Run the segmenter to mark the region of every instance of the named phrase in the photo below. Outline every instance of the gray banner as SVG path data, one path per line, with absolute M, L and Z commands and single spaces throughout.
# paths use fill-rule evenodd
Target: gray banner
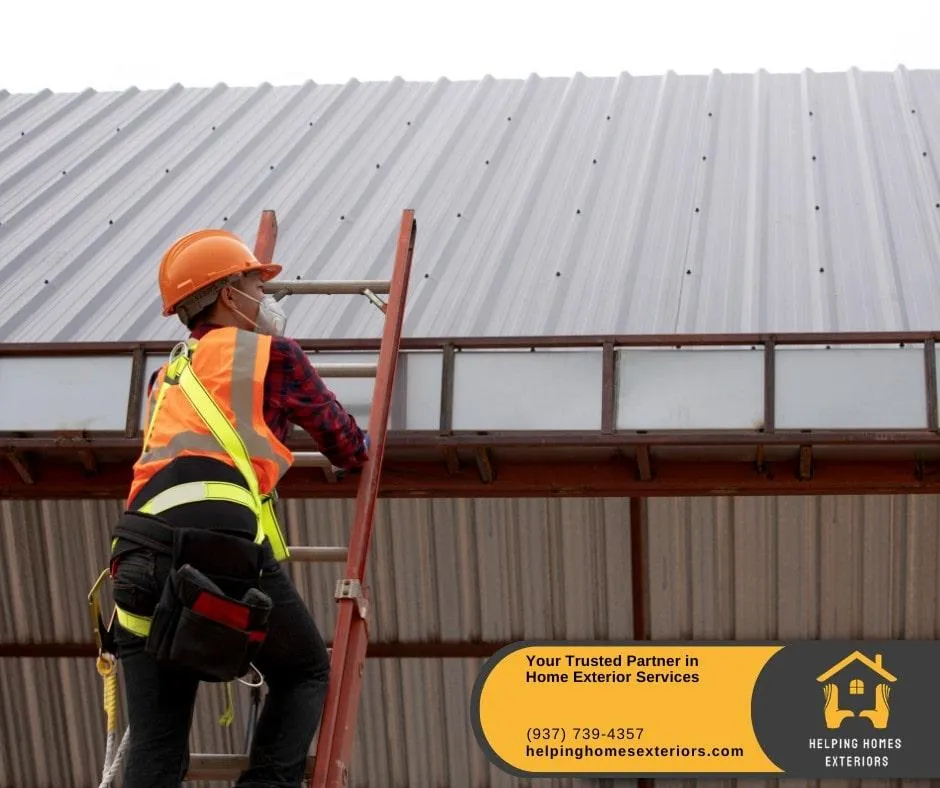
M 826 641 L 790 644 L 771 659 L 758 678 L 752 698 L 752 718 L 756 735 L 767 755 L 790 776 L 802 778 L 862 778 L 891 779 L 940 777 L 940 747 L 937 740 L 937 719 L 940 712 L 940 683 L 936 672 L 940 662 L 940 641 L 841 642 Z

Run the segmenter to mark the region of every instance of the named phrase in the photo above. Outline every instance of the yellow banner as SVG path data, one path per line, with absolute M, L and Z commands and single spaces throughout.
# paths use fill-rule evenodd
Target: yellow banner
M 781 646 L 722 647 L 666 646 L 612 647 L 608 646 L 532 645 L 508 652 L 494 664 L 481 684 L 478 701 L 480 733 L 494 756 L 515 771 L 527 773 L 742 773 L 778 773 L 782 771 L 761 748 L 752 726 L 751 695 L 760 672 Z

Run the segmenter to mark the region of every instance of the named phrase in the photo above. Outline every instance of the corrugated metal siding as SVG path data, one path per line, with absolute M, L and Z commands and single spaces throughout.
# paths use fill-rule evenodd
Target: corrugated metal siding
M 497 640 L 601 637 L 632 638 L 631 566 L 628 500 L 624 499 L 484 500 L 379 500 L 368 569 L 374 614 L 369 637 L 378 642 Z M 43 502 L 0 500 L 0 538 L 7 561 L 0 582 L 0 642 L 90 642 L 86 596 L 94 579 L 107 562 L 109 533 L 121 509 L 119 501 Z M 280 501 L 290 544 L 346 546 L 351 528 L 354 502 L 345 500 Z M 334 588 L 343 568 L 337 564 L 290 564 L 298 588 L 325 632 L 331 633 L 335 618 Z M 37 600 L 49 611 L 49 616 L 35 616 Z M 590 577 L 590 592 L 576 585 Z
M 802 639 L 848 637 L 936 638 L 940 633 L 938 574 L 940 500 L 937 496 L 847 497 L 649 500 L 650 624 L 653 638 Z M 381 500 L 370 575 L 377 603 L 373 639 L 556 638 L 618 639 L 631 637 L 629 509 L 626 500 L 412 501 Z M 382 660 L 368 661 L 355 756 L 353 786 L 523 786 L 485 763 L 468 727 L 468 701 L 479 660 Z M 2 576 L 1 640 L 88 640 L 84 595 L 106 549 L 108 521 L 120 510 L 116 503 L 39 503 L 3 501 L 0 505 L 0 532 L 6 563 Z M 98 681 L 91 660 L 1 660 L 0 667 L 3 723 L 0 729 L 0 786 L 92 786 L 104 750 Z M 350 512 L 348 501 L 289 502 L 284 509 L 292 542 L 344 543 Z M 203 689 L 193 740 L 198 751 L 236 751 L 241 748 L 246 709 L 242 690 L 236 728 L 225 732 L 216 724 L 224 702 L 218 688 Z M 328 632 L 332 626 L 333 567 L 293 567 L 301 589 Z M 52 754 L 48 764 L 38 762 L 39 751 Z M 36 614 L 48 608 L 51 622 Z
M 176 236 L 201 225 L 223 225 L 252 240 L 262 209 L 274 208 L 281 222 L 277 252 L 290 277 L 380 278 L 390 271 L 400 210 L 415 207 L 419 226 L 406 335 L 934 329 L 940 306 L 940 71 L 901 70 L 891 73 L 777 74 L 593 78 L 369 83 L 146 91 L 5 97 L 0 106 L 0 341 L 166 339 L 181 336 L 178 322 L 160 318 L 154 276 L 161 252 Z M 296 336 L 377 336 L 381 316 L 362 299 L 292 299 L 285 301 Z
M 592 638 L 632 638 L 630 524 L 628 500 L 380 500 L 378 507 L 369 573 L 374 603 L 370 639 L 383 642 Z M 512 786 L 529 784 L 513 780 L 486 763 L 468 726 L 470 693 L 481 664 L 480 660 L 369 660 L 359 720 L 352 786 Z M 0 501 L 0 541 L 6 561 L 0 577 L 0 642 L 89 642 L 91 635 L 85 596 L 107 555 L 109 529 L 121 510 L 119 502 L 47 502 Z M 0 659 L 0 687 L 5 717 L 0 735 L 0 786 L 92 786 L 104 752 L 100 688 L 92 660 Z M 352 519 L 353 501 L 281 501 L 283 518 L 292 544 L 346 545 Z M 335 620 L 334 585 L 342 567 L 326 564 L 292 565 L 291 571 L 328 639 Z M 225 731 L 216 722 L 224 707 L 221 690 L 203 689 L 193 735 L 194 751 L 240 752 L 244 728 Z M 247 718 L 247 691 L 240 687 L 239 727 Z M 44 749 L 53 753 L 49 764 L 39 764 L 34 754 Z M 567 780 L 546 786 L 571 786 Z
M 651 637 L 655 639 L 810 639 L 867 638 L 934 639 L 940 636 L 940 572 L 940 501 L 937 496 L 838 496 L 826 497 L 651 499 L 649 503 L 649 538 Z

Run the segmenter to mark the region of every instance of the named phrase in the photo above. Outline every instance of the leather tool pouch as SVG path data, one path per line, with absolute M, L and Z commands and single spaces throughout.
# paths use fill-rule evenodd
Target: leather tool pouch
M 209 530 L 191 529 L 173 529 L 172 564 L 161 598 L 154 611 L 146 648 L 161 664 L 192 672 L 207 682 L 227 682 L 246 675 L 265 638 L 272 600 L 258 588 L 264 557 L 261 546 L 243 538 Z

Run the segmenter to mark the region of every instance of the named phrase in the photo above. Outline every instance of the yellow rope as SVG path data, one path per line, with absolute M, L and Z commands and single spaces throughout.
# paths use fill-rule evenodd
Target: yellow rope
M 231 681 L 225 684 L 225 689 L 227 704 L 225 709 L 219 720 L 220 727 L 229 727 L 234 720 L 234 700 Z
M 118 685 L 115 659 L 102 655 L 97 658 L 97 669 L 104 682 L 103 707 L 107 717 L 107 733 L 115 732 L 117 728 L 117 703 Z

